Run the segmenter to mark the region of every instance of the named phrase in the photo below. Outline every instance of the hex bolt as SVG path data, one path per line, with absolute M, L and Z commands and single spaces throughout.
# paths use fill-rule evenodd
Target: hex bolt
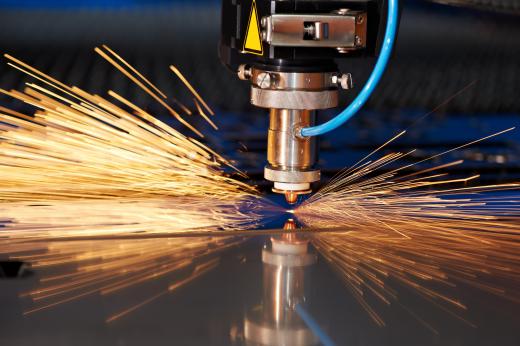
M 251 78 L 252 74 L 252 72 L 251 67 L 245 64 L 240 64 L 238 68 L 237 74 L 240 80 L 248 80 Z
M 353 88 L 353 79 L 351 74 L 349 73 L 345 74 L 343 74 L 339 80 L 341 86 L 344 90 L 348 90 Z
M 346 73 L 348 74 L 342 74 L 341 76 L 333 75 L 331 79 L 332 84 L 337 84 L 335 85 L 341 86 L 342 89 L 347 90 L 352 89 L 353 87 L 353 79 L 351 73 Z

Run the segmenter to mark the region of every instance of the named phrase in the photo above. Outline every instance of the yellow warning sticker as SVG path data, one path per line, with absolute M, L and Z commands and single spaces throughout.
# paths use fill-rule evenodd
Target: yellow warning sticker
M 259 55 L 263 55 L 263 48 L 258 18 L 256 5 L 256 1 L 253 0 L 250 12 L 246 35 L 244 42 L 243 51 L 254 54 Z

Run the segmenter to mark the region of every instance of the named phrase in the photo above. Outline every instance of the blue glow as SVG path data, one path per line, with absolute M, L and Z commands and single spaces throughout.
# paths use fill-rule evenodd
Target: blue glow
M 331 131 L 340 126 L 354 116 L 366 102 L 378 84 L 385 70 L 390 57 L 393 45 L 395 40 L 398 22 L 398 0 L 388 0 L 388 16 L 384 39 L 380 54 L 375 66 L 369 78 L 361 91 L 351 104 L 334 118 L 320 125 L 301 129 L 301 135 L 307 137 L 321 135 Z
M 296 311 L 299 316 L 304 322 L 307 326 L 319 340 L 324 346 L 335 346 L 335 344 L 332 340 L 319 325 L 315 319 L 298 303 L 296 306 Z

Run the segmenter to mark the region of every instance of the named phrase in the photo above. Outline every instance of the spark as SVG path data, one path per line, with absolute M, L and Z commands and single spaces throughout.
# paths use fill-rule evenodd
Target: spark
M 252 206 L 244 200 L 247 213 L 243 212 L 244 205 L 227 201 L 208 203 L 206 198 L 161 198 L 86 200 L 61 200 L 35 204 L 31 202 L 12 202 L 0 204 L 0 215 L 9 215 L 10 220 L 4 222 L 0 240 L 0 255 L 7 255 L 10 259 L 29 262 L 33 269 L 37 269 L 41 278 L 38 287 L 21 295 L 33 300 L 33 306 L 23 313 L 27 315 L 43 311 L 93 295 L 107 296 L 164 278 L 170 280 L 166 291 L 145 298 L 131 307 L 107 317 L 107 322 L 112 322 L 172 291 L 192 281 L 217 266 L 220 253 L 243 242 L 244 238 L 235 236 L 236 229 L 249 229 L 257 226 L 260 214 L 255 214 L 253 206 L 259 207 L 258 201 Z M 188 234 L 201 229 L 206 232 L 207 236 L 154 238 L 154 235 Z M 120 235 L 144 235 L 150 238 L 118 239 Z M 103 236 L 103 240 L 90 240 L 88 236 Z M 201 270 L 203 263 L 212 263 L 208 268 Z M 218 232 L 219 236 L 211 237 L 211 231 Z
M 478 80 L 473 80 L 462 88 L 450 96 L 438 105 L 433 109 L 415 120 L 413 122 L 408 128 L 415 126 L 415 125 L 431 115 L 435 113 L 440 109 L 449 103 L 454 99 L 468 90 L 477 84 Z
M 28 262 L 41 273 L 40 286 L 24 294 L 35 304 L 24 313 L 31 314 L 92 295 L 109 295 L 163 278 L 171 280 L 166 290 L 107 317 L 107 322 L 112 322 L 203 275 L 217 266 L 219 253 L 242 242 L 243 238 L 234 236 L 234 231 L 254 228 L 260 217 L 256 211 L 266 205 L 254 187 L 231 177 L 232 172 L 245 177 L 233 164 L 204 144 L 179 132 L 116 92 L 108 89 L 106 97 L 89 93 L 75 86 L 69 86 L 9 55 L 5 55 L 9 65 L 37 80 L 27 84 L 23 92 L 0 89 L 2 93 L 37 108 L 33 115 L 0 107 L 0 255 Z M 94 50 L 160 104 L 181 123 L 199 136 L 204 136 L 183 118 L 167 101 L 171 100 L 189 115 L 189 110 L 174 98 L 168 97 L 119 55 L 106 46 Z M 203 230 L 206 235 L 200 237 L 152 238 L 158 235 L 188 234 Z M 185 83 L 205 108 L 209 108 L 187 81 Z M 216 128 L 196 101 L 199 114 Z M 218 232 L 219 237 L 212 237 L 211 232 Z M 143 235 L 150 238 L 131 239 Z
M 6 55 L 10 65 L 39 81 L 27 84 L 24 91 L 0 91 L 38 109 L 33 116 L 0 107 L 0 210 L 3 218 L 0 242 L 0 252 L 12 258 L 31 262 L 34 268 L 48 271 L 37 288 L 25 293 L 36 305 L 25 312 L 30 314 L 91 295 L 109 295 L 163 278 L 172 278 L 167 288 L 107 317 L 107 322 L 115 321 L 198 278 L 217 266 L 219 252 L 241 243 L 242 239 L 234 236 L 237 230 L 255 228 L 265 204 L 254 188 L 230 176 L 228 170 L 244 176 L 233 164 L 201 142 L 186 136 L 112 90 L 107 91 L 109 99 L 60 82 L 16 58 Z M 294 210 L 287 210 L 308 226 L 316 228 L 344 228 L 330 233 L 315 233 L 312 244 L 334 265 L 358 300 L 380 326 L 385 322 L 364 298 L 371 293 L 385 304 L 397 302 L 397 294 L 387 281 L 391 278 L 448 311 L 467 308 L 460 300 L 431 287 L 432 282 L 447 288 L 463 283 L 516 302 L 520 301 L 518 293 L 496 283 L 492 278 L 499 277 L 518 283 L 519 200 L 515 197 L 495 197 L 485 192 L 519 189 L 520 184 L 504 184 L 474 187 L 450 187 L 458 183 L 465 184 L 479 177 L 449 178 L 443 169 L 462 164 L 461 160 L 414 171 L 409 170 L 441 156 L 511 130 L 508 129 L 420 161 L 381 173 L 385 168 L 411 156 L 413 152 L 386 154 L 374 160 L 369 159 L 406 132 L 401 132 L 332 180 L 329 184 Z M 189 123 L 167 102 L 173 100 L 188 116 L 192 112 L 176 99 L 166 95 L 120 56 L 105 45 L 95 51 L 131 80 L 192 132 L 202 137 L 202 133 Z M 215 114 L 180 72 L 171 65 L 172 70 L 192 93 L 197 113 L 213 127 L 217 127 L 204 111 Z M 198 230 L 229 233 L 220 237 L 121 239 L 117 236 L 189 234 Z M 86 239 L 97 236 L 106 238 L 103 242 Z
M 383 154 L 373 160 L 374 155 L 405 132 L 401 132 L 350 168 L 340 173 L 328 184 L 294 210 L 295 217 L 307 227 L 322 228 L 343 228 L 345 232 L 317 233 L 312 237 L 313 244 L 326 260 L 332 264 L 354 296 L 378 325 L 385 325 L 384 321 L 368 298 L 372 296 L 384 305 L 399 304 L 431 330 L 436 330 L 415 312 L 399 303 L 395 284 L 404 286 L 456 317 L 472 325 L 470 321 L 461 316 L 466 306 L 455 294 L 445 292 L 459 285 L 466 285 L 520 304 L 520 296 L 516 288 L 520 283 L 520 198 L 515 194 L 495 195 L 496 191 L 520 190 L 520 183 L 456 187 L 461 183 L 465 185 L 479 176 L 451 178 L 444 169 L 462 164 L 462 160 L 426 167 L 420 165 L 446 154 L 512 130 L 511 128 L 413 163 L 399 164 L 400 160 L 409 159 L 413 151 Z
M 15 58 L 7 55 L 11 65 L 46 84 L 27 83 L 24 92 L 0 90 L 3 93 L 38 108 L 33 116 L 3 109 L 0 113 L 0 165 L 1 169 L 0 200 L 35 200 L 93 198 L 98 199 L 124 197 L 165 196 L 197 196 L 206 195 L 218 199 L 240 198 L 256 194 L 254 188 L 229 176 L 226 172 L 226 167 L 237 170 L 232 164 L 202 143 L 179 132 L 132 103 L 114 91 L 107 91 L 112 101 L 97 95 L 91 94 L 73 86 L 68 86 Z M 158 101 L 163 105 L 167 103 L 156 91 L 157 87 L 151 88 L 148 80 L 141 82 L 137 79 L 145 77 L 130 73 L 136 69 L 123 69 L 128 63 L 117 63 L 122 57 L 113 58 L 109 56 L 111 50 L 104 52 L 96 47 L 99 53 Z
M 127 70 L 121 65 L 114 60 L 110 55 L 110 51 L 105 52 L 100 48 L 96 46 L 95 51 L 97 53 L 109 62 L 133 82 L 148 94 L 166 109 L 180 122 L 191 130 L 199 136 L 204 138 L 203 134 L 182 118 L 180 114 L 176 111 L 161 98 L 161 96 L 154 92 L 144 85 L 144 83 L 137 78 L 137 77 Z
M 196 266 L 191 275 L 185 279 L 184 279 L 169 286 L 167 290 L 160 293 L 156 295 L 151 297 L 144 301 L 125 310 L 107 318 L 106 322 L 108 323 L 116 320 L 155 300 L 165 294 L 173 291 L 189 283 L 194 280 L 200 276 L 213 269 L 218 265 L 218 261 L 212 260 L 205 263 Z
M 195 97 L 211 115 L 215 115 L 214 111 L 210 108 L 200 95 L 187 79 L 184 76 L 178 68 L 170 64 L 170 68 L 174 73 L 184 84 Z

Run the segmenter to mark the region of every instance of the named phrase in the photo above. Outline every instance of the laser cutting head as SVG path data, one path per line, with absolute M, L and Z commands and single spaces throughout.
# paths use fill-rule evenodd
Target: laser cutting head
M 352 78 L 350 74 L 341 74 L 334 60 L 338 58 L 373 55 L 378 35 L 381 6 L 384 0 L 365 1 L 294 0 L 288 1 L 246 0 L 222 0 L 222 27 L 220 47 L 220 58 L 225 65 L 237 71 L 239 79 L 251 81 L 251 104 L 269 110 L 269 124 L 267 146 L 267 164 L 264 170 L 265 179 L 273 182 L 273 191 L 284 194 L 288 203 L 295 203 L 299 195 L 311 193 L 311 184 L 320 180 L 320 171 L 317 166 L 318 151 L 316 137 L 301 137 L 300 129 L 315 125 L 316 111 L 338 106 L 338 90 L 352 88 Z M 368 24 L 368 15 L 377 19 Z
M 288 203 L 295 203 L 299 194 L 311 193 L 311 183 L 318 181 L 320 177 L 320 171 L 316 168 L 317 156 L 317 139 L 313 137 L 303 137 L 298 133 L 302 128 L 315 125 L 315 110 L 335 107 L 337 103 L 337 87 L 332 78 L 336 76 L 335 65 L 327 66 L 330 71 L 310 72 L 279 71 L 275 68 L 241 65 L 239 69 L 239 75 L 251 80 L 251 103 L 258 107 L 269 109 L 269 126 L 267 138 L 267 164 L 264 170 L 264 177 L 268 180 L 274 182 L 273 191 L 284 194 Z M 312 65 L 307 67 L 311 71 L 316 68 Z

